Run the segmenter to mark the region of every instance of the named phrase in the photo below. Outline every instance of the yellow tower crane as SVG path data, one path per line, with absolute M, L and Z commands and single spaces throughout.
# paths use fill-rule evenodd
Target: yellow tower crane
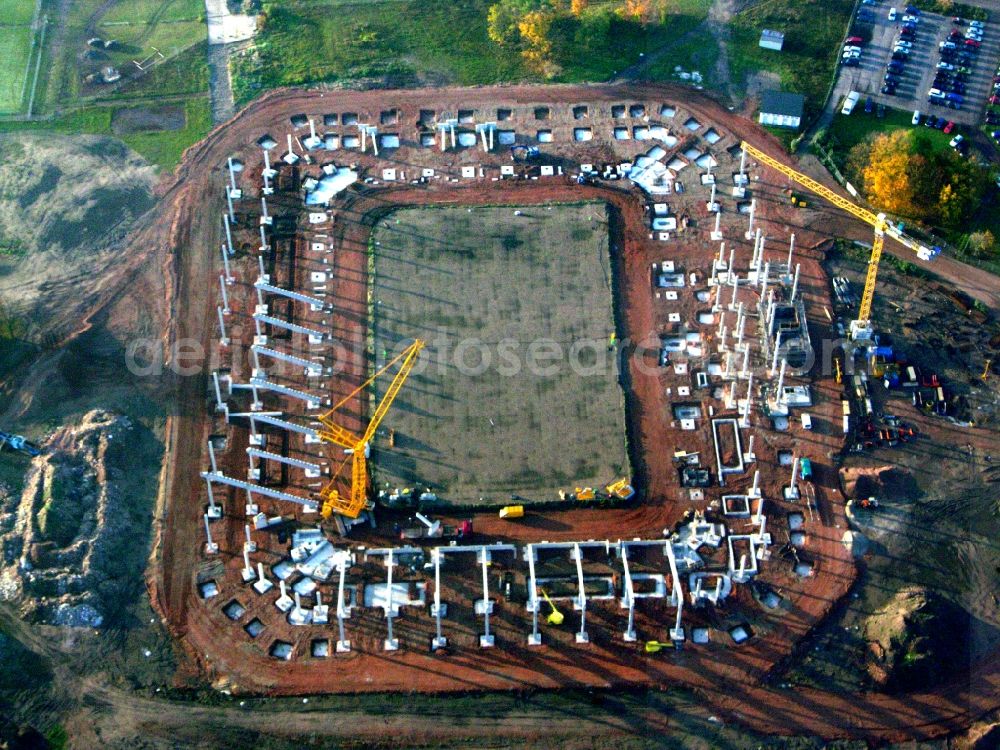
M 884 213 L 875 213 L 858 205 L 809 177 L 791 168 L 745 142 L 741 144 L 745 153 L 781 173 L 794 182 L 824 198 L 831 203 L 872 226 L 875 231 L 865 284 L 857 319 L 851 323 L 851 338 L 860 341 L 869 341 L 873 334 L 871 319 L 872 305 L 879 264 L 883 249 L 885 236 L 888 236 L 913 251 L 923 260 L 931 260 L 941 253 L 941 247 L 929 248 L 903 233 L 889 223 Z
M 324 441 L 343 448 L 352 462 L 351 497 L 343 497 L 335 486 L 346 459 L 330 481 L 319 493 L 323 500 L 321 515 L 326 520 L 335 512 L 351 518 L 357 518 L 368 502 L 369 481 L 367 463 L 370 452 L 370 443 L 411 371 L 424 342 L 418 339 L 374 374 L 360 386 L 342 399 L 331 410 L 319 417 L 323 428 L 318 431 L 319 437 Z M 335 412 L 357 394 L 365 389 L 397 363 L 401 363 L 398 371 L 375 409 L 366 431 L 360 437 L 332 420 Z

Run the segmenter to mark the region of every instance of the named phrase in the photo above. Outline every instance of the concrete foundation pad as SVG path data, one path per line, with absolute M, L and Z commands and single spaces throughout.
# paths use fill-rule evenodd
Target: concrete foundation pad
M 242 580 L 246 583 L 256 579 L 256 572 L 251 568 L 245 568 L 241 570 Z
M 432 639 L 431 648 L 435 651 L 439 649 L 447 647 L 447 638 L 443 636 L 439 638 L 436 637 Z
M 580 644 L 585 643 L 589 643 L 589 634 L 585 633 L 579 633 L 579 632 L 575 634 L 575 642 Z
M 347 653 L 351 651 L 351 644 L 350 640 L 346 640 L 342 641 L 336 641 L 336 653 Z
M 495 646 L 495 636 L 491 635 L 487 636 L 483 635 L 479 637 L 480 648 L 491 648 Z
M 206 544 L 205 549 L 206 554 L 211 555 L 217 554 L 219 550 L 218 544 L 213 542 Z
M 682 626 L 681 628 L 671 628 L 669 632 L 670 637 L 672 641 L 677 642 L 683 642 L 685 639 L 685 630 Z
M 634 631 L 631 631 L 623 633 L 623 640 L 626 642 L 635 642 L 637 639 L 636 633 Z
M 527 646 L 541 646 L 542 642 L 541 634 L 529 634 L 527 637 Z
M 272 589 L 274 585 L 272 582 L 266 579 L 262 579 L 253 584 L 253 588 L 257 593 L 262 595 L 266 593 Z
M 384 651 L 395 651 L 399 649 L 398 639 L 394 638 L 390 639 L 385 639 L 384 644 Z

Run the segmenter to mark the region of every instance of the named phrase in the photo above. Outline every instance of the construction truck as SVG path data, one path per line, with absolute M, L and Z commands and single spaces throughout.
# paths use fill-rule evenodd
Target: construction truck
M 625 477 L 607 485 L 605 490 L 609 496 L 622 500 L 630 500 L 635 494 L 635 490 Z
M 457 526 L 448 526 L 437 520 L 433 521 L 421 513 L 415 513 L 415 519 L 421 523 L 400 530 L 400 539 L 404 541 L 420 539 L 460 539 L 470 536 L 473 532 L 472 522 L 468 520 L 462 522 Z
M 524 505 L 509 505 L 500 509 L 499 514 L 499 519 L 516 519 L 524 517 Z
M 516 162 L 521 162 L 533 160 L 539 158 L 540 154 L 538 147 L 521 144 L 515 144 L 510 147 L 511 158 Z
M 40 447 L 24 438 L 23 436 L 0 431 L 0 451 L 7 447 L 13 450 L 27 455 L 33 457 L 40 455 L 41 451 Z
M 560 500 L 565 500 L 583 502 L 592 501 L 599 498 L 606 499 L 629 500 L 635 495 L 635 490 L 625 477 L 605 486 L 601 492 L 591 487 L 576 487 L 573 492 L 559 491 Z

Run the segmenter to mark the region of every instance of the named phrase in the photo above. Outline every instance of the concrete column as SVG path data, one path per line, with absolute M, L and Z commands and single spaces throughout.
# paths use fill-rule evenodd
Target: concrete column
M 788 256 L 787 263 L 787 267 L 790 271 L 793 258 L 794 247 L 795 239 L 795 235 L 793 232 L 790 237 Z
M 217 543 L 213 542 L 210 529 L 210 523 L 209 514 L 204 514 L 204 525 L 207 540 L 205 550 L 208 555 L 218 554 L 219 548 Z
M 783 404 L 785 400 L 783 393 L 784 380 L 787 367 L 787 360 L 782 359 L 777 385 L 776 400 L 777 405 Z
M 797 293 L 799 280 L 800 270 L 800 264 L 796 264 L 794 278 L 791 292 L 790 297 L 790 302 L 794 302 Z
M 218 320 L 220 331 L 220 344 L 223 348 L 229 345 L 229 339 L 226 335 L 223 307 L 217 305 Z
M 226 243 L 228 250 L 228 254 L 231 256 L 235 254 L 232 238 L 231 227 L 231 222 L 228 215 L 224 214 L 224 224 L 226 236 Z M 228 275 L 228 269 L 227 271 L 227 277 Z
M 749 213 L 749 220 L 747 232 L 745 234 L 745 240 L 752 240 L 754 237 L 754 225 L 755 203 L 755 199 L 752 198 Z
M 776 335 L 770 370 L 770 376 L 773 378 L 777 370 L 777 365 L 781 341 L 782 331 L 779 330 Z

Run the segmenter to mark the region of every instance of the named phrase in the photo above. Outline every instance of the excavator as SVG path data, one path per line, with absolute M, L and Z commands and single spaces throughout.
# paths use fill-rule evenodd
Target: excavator
M 369 504 L 369 481 L 367 461 L 370 455 L 370 444 L 377 430 L 413 368 L 418 355 L 425 343 L 418 339 L 318 419 L 323 426 L 318 432 L 319 437 L 326 442 L 344 449 L 346 457 L 327 485 L 319 492 L 322 499 L 321 517 L 325 520 L 337 513 L 355 520 Z M 334 421 L 334 415 L 342 406 L 397 364 L 399 369 L 379 402 L 363 435 L 358 436 Z M 340 475 L 349 460 L 352 464 L 351 491 L 348 497 L 343 496 L 336 487 Z
M 573 492 L 559 491 L 560 500 L 574 500 L 580 502 L 595 500 L 598 496 L 622 500 L 630 500 L 635 494 L 635 490 L 625 477 L 607 484 L 601 493 L 592 487 L 576 487 Z
M 564 615 L 556 607 L 544 589 L 539 590 L 543 597 L 552 610 L 545 620 L 548 624 L 556 626 L 562 625 L 564 621 Z

